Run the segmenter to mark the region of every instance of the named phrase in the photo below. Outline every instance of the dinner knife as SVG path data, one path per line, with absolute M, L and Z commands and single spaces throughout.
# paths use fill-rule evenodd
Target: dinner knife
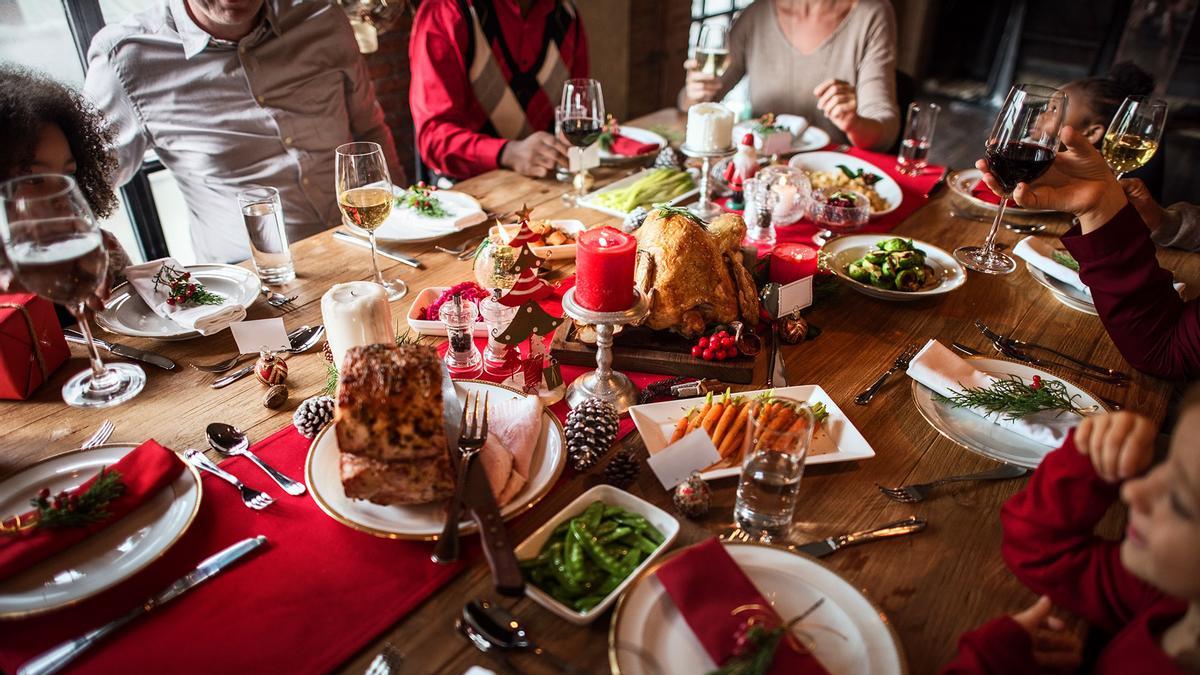
M 482 461 L 472 461 L 468 468 L 462 502 L 477 524 L 485 556 L 491 569 L 495 589 L 504 596 L 519 597 L 524 595 L 524 580 L 488 480 Z M 457 463 L 459 454 L 457 446 L 461 431 L 460 426 L 463 410 L 455 385 L 448 373 L 443 370 L 442 385 L 443 411 L 443 423 L 446 439 L 447 450 Z
M 98 338 L 93 338 L 96 345 L 115 355 L 144 362 L 168 370 L 172 370 L 177 366 L 172 360 L 162 355 L 103 340 Z M 87 338 L 80 332 L 73 329 L 64 329 L 65 337 L 68 342 L 87 345 Z
M 32 659 L 18 669 L 17 675 L 44 675 L 57 672 L 94 644 L 131 621 L 174 599 L 224 570 L 265 543 L 267 537 L 260 535 L 241 541 L 205 559 L 190 572 L 165 589 L 124 615 L 75 639 L 65 642 Z
M 378 254 L 384 257 L 395 260 L 415 269 L 424 269 L 423 264 L 415 258 L 403 255 L 387 249 L 377 244 L 376 247 Z M 369 240 L 361 238 L 343 230 L 336 230 L 333 234 L 334 239 L 362 247 L 369 248 L 370 244 Z
M 841 535 L 793 547 L 792 549 L 818 558 L 826 556 L 844 547 L 861 544 L 888 538 L 920 532 L 926 528 L 928 522 L 924 519 L 913 516 L 906 519 L 885 525 L 878 528 Z
M 948 176 L 949 170 L 948 166 L 942 170 L 943 171 L 938 179 L 924 195 L 927 199 L 936 194 L 946 183 Z

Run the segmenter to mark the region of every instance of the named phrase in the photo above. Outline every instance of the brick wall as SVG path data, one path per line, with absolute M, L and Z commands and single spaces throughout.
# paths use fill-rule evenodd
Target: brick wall
M 376 95 L 385 113 L 385 119 L 393 134 L 397 151 L 408 176 L 409 182 L 413 181 L 415 162 L 414 133 L 408 99 L 410 76 L 408 49 L 411 18 L 406 16 L 396 28 L 380 36 L 378 51 L 364 56 L 376 91 Z

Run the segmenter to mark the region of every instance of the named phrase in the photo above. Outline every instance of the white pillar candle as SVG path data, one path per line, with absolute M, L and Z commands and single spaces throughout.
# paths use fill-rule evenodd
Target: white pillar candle
M 716 152 L 729 150 L 733 146 L 732 131 L 734 116 L 731 110 L 719 103 L 702 103 L 691 106 L 688 111 L 685 143 L 688 149 L 701 152 Z
M 364 280 L 333 285 L 322 297 L 321 307 L 326 337 L 336 365 L 340 370 L 346 352 L 350 347 L 380 343 L 392 343 L 395 339 L 386 289 L 375 283 Z

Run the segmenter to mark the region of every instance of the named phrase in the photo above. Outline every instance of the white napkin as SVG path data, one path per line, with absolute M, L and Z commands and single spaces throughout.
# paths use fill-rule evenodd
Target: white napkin
M 379 238 L 404 239 L 422 235 L 450 234 L 484 222 L 486 217 L 478 202 L 467 194 L 450 190 L 440 190 L 433 193 L 447 213 L 445 217 L 435 218 L 427 217 L 407 207 L 394 208 L 388 218 L 376 233 Z
M 173 321 L 186 329 L 196 331 L 205 336 L 213 334 L 225 329 L 233 322 L 244 320 L 247 311 L 241 306 L 230 302 L 227 297 L 225 303 L 218 305 L 196 305 L 181 307 L 168 305 L 166 301 L 169 296 L 169 289 L 161 283 L 156 291 L 153 279 L 163 265 L 169 265 L 175 269 L 184 270 L 184 267 L 172 258 L 164 258 L 137 265 L 132 265 L 125 268 L 124 273 L 129 283 L 145 303 L 158 315 Z M 212 288 L 207 290 L 216 293 Z
M 967 388 L 989 387 L 997 378 L 977 370 L 939 342 L 931 339 L 911 361 L 906 373 L 913 379 L 942 396 L 950 396 Z M 1081 421 L 1080 415 L 1072 412 L 1044 411 L 1025 416 L 1015 420 L 1008 420 L 1001 414 L 991 413 L 975 408 L 966 408 L 1004 428 L 1043 445 L 1057 447 L 1064 442 L 1069 431 Z
M 1090 290 L 1081 280 L 1078 273 L 1071 269 L 1038 251 L 1031 243 L 1037 240 L 1031 236 L 1023 239 L 1014 247 L 1013 253 L 1046 274 L 1075 288 L 1083 293 L 1090 299 L 1091 295 Z

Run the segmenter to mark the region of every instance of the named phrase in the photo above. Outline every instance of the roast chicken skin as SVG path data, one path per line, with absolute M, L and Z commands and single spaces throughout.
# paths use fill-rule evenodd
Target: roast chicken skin
M 723 214 L 705 227 L 695 220 L 676 211 L 654 210 L 635 233 L 638 243 L 635 282 L 639 290 L 649 297 L 649 312 L 643 324 L 654 330 L 673 330 L 689 337 L 701 335 L 708 324 L 729 322 L 740 319 L 752 324 L 757 324 L 760 306 L 754 281 L 742 261 L 741 243 L 747 231 L 743 218 L 734 214 Z

